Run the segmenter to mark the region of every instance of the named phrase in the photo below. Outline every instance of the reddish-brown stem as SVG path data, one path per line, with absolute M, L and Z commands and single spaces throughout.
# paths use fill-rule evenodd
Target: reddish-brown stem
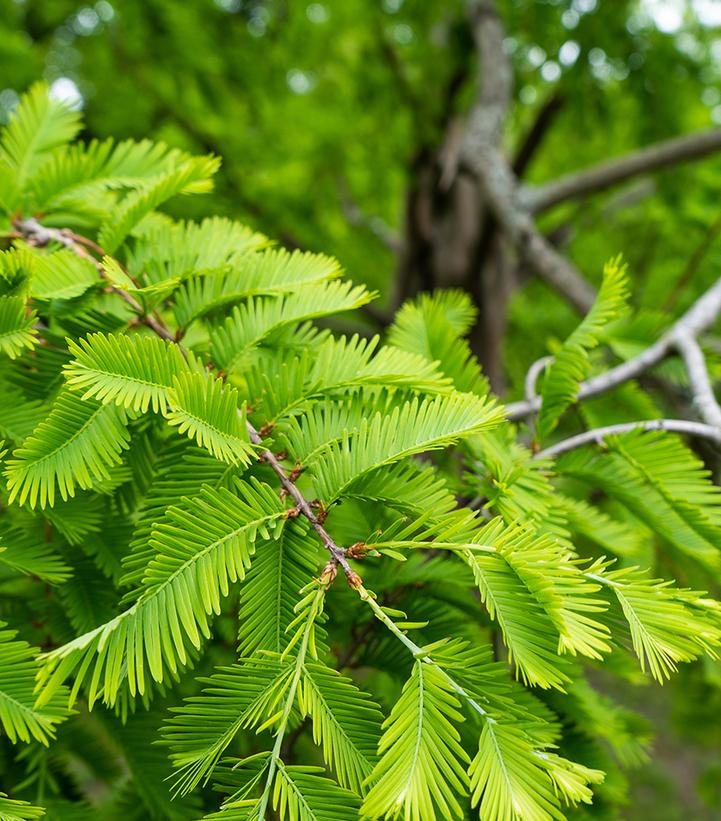
M 359 578 L 346 559 L 345 550 L 337 545 L 321 523 L 308 502 L 294 483 L 292 482 L 277 458 L 269 449 L 263 449 L 260 454 L 263 460 L 274 470 L 287 494 L 292 498 L 300 511 L 308 520 L 329 552 L 333 560 L 340 565 L 352 586 L 357 586 Z M 262 445 L 262 438 L 258 432 L 248 420 L 246 423 L 251 441 L 257 445 Z
M 109 282 L 108 277 L 99 260 L 94 257 L 84 246 L 92 247 L 102 254 L 102 249 L 93 242 L 83 237 L 82 244 L 79 235 L 67 230 L 49 228 L 42 225 L 33 218 L 23 220 L 17 220 L 14 227 L 30 242 L 39 246 L 47 245 L 52 241 L 57 242 L 72 251 L 78 256 L 91 262 L 95 267 L 102 279 Z M 175 337 L 158 317 L 146 315 L 142 306 L 130 293 L 110 283 L 110 289 L 128 304 L 132 311 L 137 314 L 141 322 L 148 326 L 160 337 L 169 341 L 175 342 Z

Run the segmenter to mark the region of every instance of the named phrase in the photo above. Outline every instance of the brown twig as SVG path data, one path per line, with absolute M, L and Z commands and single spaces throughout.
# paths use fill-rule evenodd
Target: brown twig
M 45 246 L 52 242 L 57 242 L 70 250 L 78 256 L 91 262 L 95 267 L 102 279 L 109 282 L 109 279 L 99 260 L 87 251 L 85 246 L 95 246 L 102 254 L 102 249 L 86 237 L 82 244 L 78 238 L 80 236 L 69 230 L 49 228 L 43 225 L 33 218 L 15 221 L 14 226 L 29 243 L 39 246 Z M 175 338 L 162 321 L 154 316 L 147 315 L 139 302 L 128 292 L 110 282 L 110 289 L 128 304 L 132 311 L 137 314 L 141 322 L 151 328 L 158 336 L 169 341 L 175 342 Z

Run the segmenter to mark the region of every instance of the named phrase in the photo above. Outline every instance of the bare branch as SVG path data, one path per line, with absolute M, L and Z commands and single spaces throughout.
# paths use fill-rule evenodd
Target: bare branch
M 721 430 L 721 409 L 715 397 L 712 387 L 702 350 L 693 336 L 686 332 L 678 332 L 675 338 L 675 346 L 683 360 L 688 374 L 693 395 L 694 404 L 697 408 L 702 419 L 708 424 Z
M 541 374 L 553 360 L 553 356 L 545 356 L 536 360 L 528 369 L 524 382 L 524 394 L 527 402 L 533 402 L 537 395 L 536 388 L 536 384 Z M 535 422 L 533 413 L 528 413 L 527 422 L 532 437 L 535 437 Z
M 513 165 L 514 174 L 519 178 L 524 174 L 559 112 L 563 109 L 564 97 L 558 92 L 554 92 L 542 105 L 531 127 L 520 146 L 514 158 Z
M 662 361 L 676 346 L 676 340 L 679 335 L 688 335 L 695 338 L 712 324 L 721 312 L 721 277 L 688 310 L 658 341 L 631 359 L 580 384 L 577 398 L 580 400 L 603 393 L 640 375 Z M 507 405 L 507 419 L 516 420 L 524 417 L 540 408 L 540 398 L 536 397 L 531 400 L 525 400 Z
M 461 151 L 462 163 L 475 174 L 490 210 L 501 228 L 524 262 L 542 279 L 560 292 L 578 311 L 586 311 L 592 305 L 595 295 L 593 290 L 585 281 L 570 262 L 557 252 L 538 230 L 530 213 L 519 200 L 517 180 L 500 145 L 504 120 L 511 96 L 513 74 L 510 62 L 503 48 L 504 33 L 502 23 L 492 0 L 477 0 L 471 4 L 471 14 L 479 58 L 480 77 L 478 94 L 469 116 Z
M 590 444 L 602 444 L 606 437 L 636 430 L 653 431 L 664 431 L 689 435 L 709 439 L 721 445 L 721 428 L 703 423 L 691 421 L 671 419 L 656 419 L 617 424 L 586 431 L 561 441 L 535 454 L 534 459 L 556 457 L 571 450 Z
M 528 369 L 524 382 L 524 391 L 526 399 L 530 401 L 536 396 L 536 384 L 540 375 L 553 360 L 553 356 L 544 356 L 535 361 Z
M 565 176 L 541 186 L 524 188 L 521 194 L 521 201 L 524 207 L 533 213 L 538 213 L 562 202 L 602 191 L 632 177 L 684 162 L 702 158 L 721 149 L 721 129 L 713 129 L 660 142 L 620 157 Z

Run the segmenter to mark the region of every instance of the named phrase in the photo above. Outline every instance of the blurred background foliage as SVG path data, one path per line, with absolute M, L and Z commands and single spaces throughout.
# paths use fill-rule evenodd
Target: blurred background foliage
M 390 246 L 403 241 L 406 204 L 424 156 L 438 150 L 450 121 L 467 109 L 475 88 L 475 52 L 462 0 L 339 0 L 317 3 L 259 0 L 126 0 L 83 5 L 72 0 L 0 0 L 0 116 L 6 116 L 30 81 L 45 76 L 59 97 L 76 100 L 86 111 L 88 137 L 152 137 L 193 150 L 220 153 L 225 161 L 214 201 L 187 202 L 188 212 L 215 211 L 241 219 L 289 245 L 336 254 L 354 278 L 367 282 L 390 301 L 399 257 Z M 556 112 L 526 171 L 529 181 L 541 181 L 645 144 L 721 122 L 721 41 L 717 40 L 721 6 L 717 0 L 506 0 L 502 5 L 515 72 L 515 99 L 506 134 L 509 151 L 516 153 L 545 106 Z M 698 248 L 707 251 L 704 264 L 685 276 L 701 289 L 712 276 L 719 251 L 704 246 L 719 231 L 716 181 L 721 159 L 712 157 L 553 210 L 542 221 L 591 280 L 598 280 L 604 259 L 622 250 L 631 266 L 638 304 L 661 311 L 692 300 L 697 288 L 675 288 Z M 551 336 L 562 335 L 574 322 L 573 313 L 543 285 L 531 283 L 513 304 L 505 361 L 512 385 Z M 524 319 L 531 308 L 535 317 L 531 326 Z
M 353 278 L 380 290 L 380 310 L 366 320 L 382 325 L 398 294 L 399 249 L 407 242 L 408 205 L 429 157 L 437 155 L 453 121 L 468 109 L 475 91 L 476 55 L 462 0 L 154 0 L 107 0 L 85 5 L 74 0 L 0 0 L 0 121 L 7 118 L 25 87 L 44 77 L 56 95 L 84 108 L 87 138 L 151 137 L 197 152 L 215 152 L 224 158 L 216 192 L 174 205 L 175 214 L 191 217 L 215 212 L 240 219 L 289 246 L 336 254 Z M 540 182 L 652 142 L 721 124 L 721 1 L 712 0 L 507 0 L 500 3 L 515 74 L 514 102 L 505 135 L 508 152 L 516 157 L 534 127 L 549 119 L 524 171 L 526 180 Z M 591 282 L 598 283 L 604 261 L 621 251 L 629 263 L 635 304 L 646 312 L 628 339 L 653 339 L 664 318 L 690 304 L 719 274 L 721 258 L 720 154 L 618 186 L 603 194 L 568 203 L 545 214 L 539 223 Z M 627 818 L 714 819 L 721 813 L 721 725 L 717 665 L 697 665 L 662 692 L 646 685 L 626 698 L 661 727 L 651 763 L 631 776 L 633 800 Z M 508 396 L 518 396 L 528 364 L 554 347 L 578 321 L 572 309 L 546 285 L 529 278 L 511 300 L 503 354 Z M 595 413 L 607 422 L 612 411 L 607 402 Z M 592 402 L 584 412 L 594 421 Z

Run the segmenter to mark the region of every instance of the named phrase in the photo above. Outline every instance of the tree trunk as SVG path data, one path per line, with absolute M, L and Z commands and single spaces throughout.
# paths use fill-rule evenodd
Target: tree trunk
M 495 392 L 503 392 L 504 382 L 501 355 L 506 326 L 507 302 L 514 285 L 513 266 L 506 248 L 486 207 L 477 181 L 469 174 L 461 170 L 454 175 L 450 184 L 444 184 L 444 151 L 437 152 L 423 151 L 414 160 L 409 177 L 413 182 L 406 199 L 403 245 L 396 282 L 395 305 L 424 291 L 453 288 L 463 289 L 471 295 L 478 310 L 478 320 L 469 340 Z

